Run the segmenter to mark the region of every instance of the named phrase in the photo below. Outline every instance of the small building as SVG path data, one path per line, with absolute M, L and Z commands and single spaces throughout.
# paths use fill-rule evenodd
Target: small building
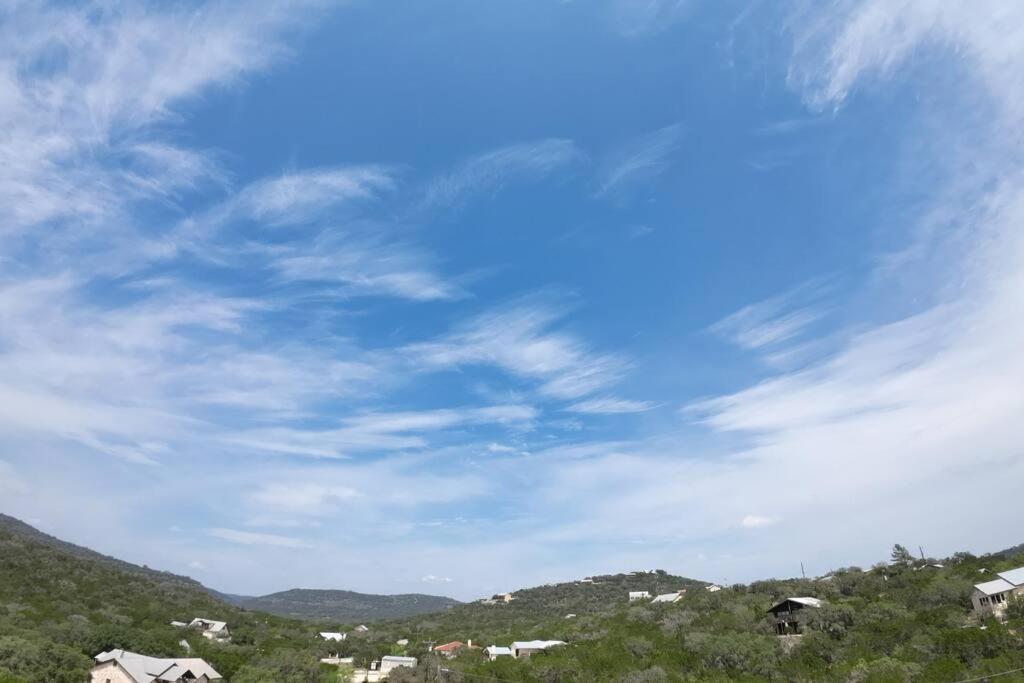
M 388 655 L 381 658 L 379 668 L 380 673 L 386 675 L 394 669 L 401 667 L 407 667 L 411 669 L 415 669 L 418 662 L 417 658 L 413 657 Z
M 354 665 L 354 656 L 342 657 L 334 655 L 336 656 L 321 657 L 319 661 L 324 664 L 339 666 L 345 665 L 352 666 Z
M 775 627 L 778 635 L 799 635 L 802 631 L 802 625 L 801 612 L 807 608 L 818 608 L 824 603 L 820 599 L 812 597 L 793 597 L 784 600 L 771 607 L 768 611 L 775 617 Z
M 1009 601 L 1015 599 L 1024 594 L 1024 566 L 1009 571 L 996 573 L 996 579 L 975 585 L 971 598 L 974 611 L 981 615 L 991 614 L 1000 618 L 1004 615 Z
M 504 593 L 500 594 L 496 594 L 491 598 L 494 602 L 499 603 L 508 603 L 516 599 L 512 593 Z
M 569 613 L 564 616 L 564 619 L 573 619 L 577 617 L 578 616 L 574 613 Z
M 401 638 L 401 639 L 396 640 L 395 644 L 403 647 L 408 646 L 409 642 L 409 639 L 405 638 Z
M 686 589 L 682 589 L 675 592 L 657 595 L 652 600 L 652 604 L 657 603 L 664 603 L 669 604 L 678 602 L 682 599 L 686 592 Z
M 201 631 L 203 637 L 211 640 L 222 641 L 230 640 L 230 632 L 227 626 L 226 622 L 202 618 L 194 618 L 188 625 L 189 629 Z
M 628 596 L 629 602 L 633 602 L 641 600 L 648 599 L 651 597 L 649 591 L 629 591 Z
M 709 592 L 717 592 L 722 590 L 722 586 L 715 584 L 710 584 L 705 586 L 705 590 Z
M 455 656 L 463 649 L 479 649 L 479 647 L 472 644 L 472 640 L 469 640 L 465 643 L 459 641 L 455 641 L 441 645 L 436 646 L 431 650 L 445 657 L 450 658 Z
M 327 641 L 341 642 L 347 640 L 347 634 L 338 632 L 320 632 L 317 634 L 317 638 Z
M 96 664 L 90 671 L 90 683 L 210 683 L 224 680 L 215 669 L 202 659 L 196 658 L 157 658 L 118 649 L 102 652 L 94 657 Z
M 178 621 L 171 621 L 170 624 L 172 627 L 179 628 L 187 628 L 188 626 L 189 625 L 184 622 Z
M 565 641 L 549 640 L 534 640 L 532 641 L 517 641 L 512 643 L 510 647 L 513 656 L 517 658 L 527 658 L 537 653 L 542 652 L 554 647 L 565 645 Z
M 484 652 L 490 661 L 493 661 L 500 657 L 507 656 L 514 656 L 511 647 L 491 645 L 484 649 Z
M 370 629 L 366 626 L 361 624 L 357 626 L 353 629 L 355 632 L 364 633 L 368 632 Z

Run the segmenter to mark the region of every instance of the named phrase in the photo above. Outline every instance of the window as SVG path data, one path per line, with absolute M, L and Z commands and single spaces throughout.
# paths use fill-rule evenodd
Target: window
M 980 598 L 979 603 L 984 606 L 989 604 L 989 598 L 986 596 L 984 596 Z

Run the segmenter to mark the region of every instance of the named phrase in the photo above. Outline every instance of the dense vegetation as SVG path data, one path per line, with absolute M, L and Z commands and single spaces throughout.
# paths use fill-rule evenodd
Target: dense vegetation
M 420 668 L 393 673 L 391 683 L 446 681 L 457 683 L 492 680 L 528 682 L 791 681 L 842 681 L 850 683 L 916 681 L 958 681 L 1024 668 L 1024 600 L 1011 604 L 1009 622 L 979 621 L 969 610 L 972 584 L 990 578 L 993 572 L 1024 565 L 1024 556 L 1007 553 L 979 557 L 961 553 L 932 568 L 899 550 L 891 562 L 866 570 L 846 568 L 824 578 L 762 581 L 708 593 L 702 583 L 660 572 L 594 577 L 594 583 L 568 583 L 517 591 L 511 603 L 458 605 L 444 612 L 373 624 L 369 633 L 351 636 L 342 643 L 323 643 L 312 639 L 315 630 L 350 630 L 353 623 L 310 623 L 254 612 L 223 602 L 190 579 L 131 565 L 58 541 L 7 518 L 0 518 L 0 683 L 82 683 L 95 653 L 118 646 L 156 656 L 184 656 L 179 640 L 186 638 L 194 655 L 205 658 L 234 683 L 339 681 L 339 671 L 317 663 L 327 652 L 353 656 L 360 667 L 387 653 L 419 656 Z M 570 644 L 522 662 L 506 658 L 488 663 L 479 650 L 467 651 L 452 660 L 441 660 L 428 651 L 430 643 L 472 639 L 478 645 L 533 639 L 562 639 Z M 826 601 L 823 607 L 803 611 L 804 636 L 777 638 L 767 608 L 787 596 L 816 596 Z M 199 616 L 228 620 L 234 637 L 231 644 L 216 644 L 169 626 L 168 621 Z M 668 592 L 688 588 L 682 601 L 673 604 L 627 603 L 627 591 Z M 1000 677 L 998 681 L 1024 680 L 1019 672 Z
M 379 595 L 337 590 L 294 589 L 259 597 L 224 595 L 225 599 L 234 604 L 256 611 L 261 611 L 286 617 L 327 620 L 343 622 L 370 622 L 382 619 L 391 619 L 443 611 L 461 603 L 451 598 L 421 594 Z
M 312 639 L 313 625 L 247 611 L 218 600 L 196 582 L 188 578 L 138 567 L 55 539 L 9 517 L 0 517 L 0 683 L 81 683 L 87 679 L 94 654 L 117 647 L 155 656 L 186 656 L 187 652 L 178 642 L 185 638 L 191 648 L 191 655 L 205 658 L 222 674 L 236 681 L 277 681 L 300 683 L 319 680 L 337 681 L 336 673 L 318 665 L 319 646 Z M 197 616 L 229 621 L 233 636 L 231 644 L 210 643 L 197 634 L 170 627 L 170 620 L 189 620 Z

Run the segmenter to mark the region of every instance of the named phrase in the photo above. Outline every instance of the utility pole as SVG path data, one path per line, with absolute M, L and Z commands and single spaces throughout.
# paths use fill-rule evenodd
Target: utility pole
M 806 579 L 806 575 L 803 561 L 800 562 L 801 569 L 801 573 L 803 578 Z
M 919 545 L 919 551 L 921 559 L 923 562 L 925 560 L 925 556 L 923 551 L 923 547 Z

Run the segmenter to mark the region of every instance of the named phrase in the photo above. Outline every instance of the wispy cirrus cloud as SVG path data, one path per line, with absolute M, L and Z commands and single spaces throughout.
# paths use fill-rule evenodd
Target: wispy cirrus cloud
M 669 167 L 672 154 L 678 149 L 682 134 L 682 124 L 673 124 L 628 141 L 610 154 L 602 164 L 598 176 L 597 196 L 606 196 L 627 192 L 657 177 Z
M 456 206 L 471 196 L 479 194 L 495 194 L 509 184 L 543 178 L 558 170 L 570 167 L 586 158 L 571 140 L 553 138 L 516 144 L 492 150 L 467 159 L 451 171 L 435 178 L 426 188 L 424 203 L 426 207 L 442 208 Z
M 324 458 L 342 458 L 354 453 L 393 451 L 422 448 L 429 445 L 425 435 L 450 428 L 480 425 L 502 425 L 526 428 L 537 417 L 536 409 L 525 405 L 504 405 L 459 409 L 445 409 L 391 413 L 369 413 L 341 419 L 341 427 L 330 429 L 314 429 L 306 427 L 270 427 L 225 434 L 222 438 L 223 442 L 250 449 Z
M 554 329 L 564 314 L 557 307 L 543 303 L 519 302 L 475 317 L 462 324 L 452 333 L 435 341 L 415 344 L 405 347 L 404 354 L 421 369 L 439 369 L 464 365 L 494 365 L 515 376 L 536 381 L 540 392 L 549 397 L 561 399 L 575 399 L 595 392 L 617 382 L 629 366 L 628 359 L 616 355 L 594 351 L 582 340 L 568 333 Z
M 237 544 L 246 545 L 257 545 L 298 549 L 303 548 L 313 548 L 312 544 L 297 538 L 274 534 L 261 533 L 224 528 L 214 528 L 207 531 L 209 536 Z
M 571 411 L 588 414 L 620 414 L 644 412 L 656 408 L 656 403 L 632 400 L 606 396 L 586 400 L 573 404 L 567 408 Z

